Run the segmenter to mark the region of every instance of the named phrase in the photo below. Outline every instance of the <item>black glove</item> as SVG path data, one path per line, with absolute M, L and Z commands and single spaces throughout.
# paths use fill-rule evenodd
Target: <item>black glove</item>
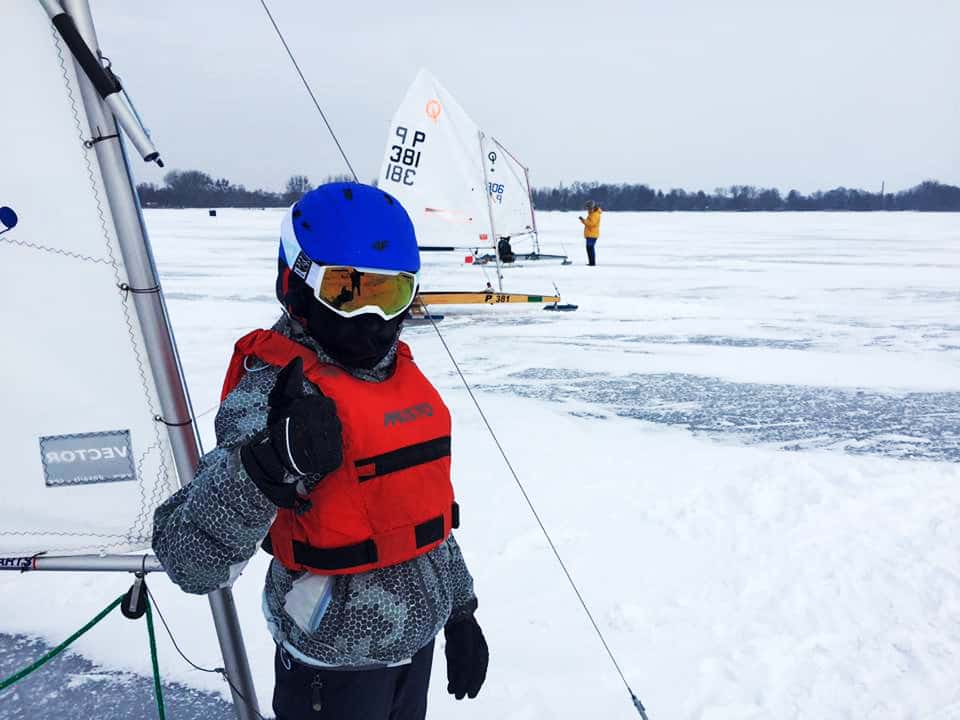
M 445 653 L 447 662 L 448 692 L 460 700 L 466 696 L 472 699 L 476 697 L 485 680 L 489 658 L 488 647 L 480 627 L 472 614 L 464 618 L 450 622 L 444 628 L 446 642 Z
M 269 410 L 266 428 L 240 449 L 241 460 L 250 477 L 271 501 L 281 507 L 294 507 L 298 498 L 296 485 L 301 476 L 324 475 L 338 468 L 343 460 L 342 430 L 334 402 L 323 394 L 309 395 L 304 392 L 303 361 L 298 356 L 281 370 L 268 398 Z

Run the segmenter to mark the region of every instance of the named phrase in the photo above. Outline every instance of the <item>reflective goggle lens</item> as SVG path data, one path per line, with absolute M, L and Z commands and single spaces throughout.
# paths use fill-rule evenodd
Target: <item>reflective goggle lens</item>
M 386 319 L 392 319 L 408 308 L 412 302 L 417 288 L 417 275 L 404 272 L 392 273 L 348 267 L 327 266 L 322 268 L 322 273 L 315 291 L 317 299 L 336 311 L 344 315 L 379 309 Z

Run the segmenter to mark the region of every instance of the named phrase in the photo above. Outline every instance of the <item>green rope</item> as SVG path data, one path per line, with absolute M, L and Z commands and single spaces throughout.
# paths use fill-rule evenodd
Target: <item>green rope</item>
M 146 606 L 146 622 L 147 626 L 153 672 L 154 688 L 159 720 L 165 720 L 165 710 L 159 668 L 155 633 L 151 603 L 149 597 L 145 598 Z M 146 592 L 145 586 L 143 591 Z
M 0 692 L 28 676 L 43 666 L 65 650 L 76 640 L 95 626 L 123 602 L 125 595 L 121 595 L 112 602 L 87 623 L 63 642 L 23 669 L 0 681 Z M 165 709 L 159 667 L 155 632 L 151 605 L 147 596 L 146 600 L 146 620 L 152 665 L 155 696 L 159 720 L 166 720 Z
M 71 644 L 102 620 L 123 601 L 124 596 L 121 595 L 81 628 L 59 645 L 28 666 L 0 682 L 0 691 L 1 691 L 21 680 L 41 667 L 65 650 Z

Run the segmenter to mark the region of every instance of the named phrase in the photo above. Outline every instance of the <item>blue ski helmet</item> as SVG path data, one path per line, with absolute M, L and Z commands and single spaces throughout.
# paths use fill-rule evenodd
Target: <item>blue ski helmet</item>
M 406 211 L 394 197 L 375 187 L 358 183 L 340 182 L 323 185 L 305 194 L 289 209 L 281 225 L 280 263 L 301 277 L 306 277 L 311 262 L 322 265 L 339 265 L 416 273 L 420 268 L 419 250 L 413 225 Z

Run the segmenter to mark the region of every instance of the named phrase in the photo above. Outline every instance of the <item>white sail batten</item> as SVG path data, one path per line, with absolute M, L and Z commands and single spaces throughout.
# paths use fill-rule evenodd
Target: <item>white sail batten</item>
M 421 246 L 449 246 L 462 248 L 493 247 L 485 187 L 479 128 L 450 93 L 427 70 L 421 70 L 408 90 L 391 123 L 379 180 L 380 186 L 398 199 L 412 217 Z
M 16 99 L 16 111 L 0 113 L 0 205 L 13 209 L 19 221 L 0 235 L 0 312 L 7 339 L 2 359 L 5 430 L 2 438 L 4 503 L 0 504 L 0 555 L 103 553 L 132 551 L 149 547 L 153 510 L 179 486 L 166 427 L 160 421 L 160 404 L 131 290 L 125 290 L 127 276 L 93 140 L 101 131 L 90 127 L 71 54 L 37 0 L 10 0 L 3 10 L 4 40 L 0 45 L 0 67 L 17 70 L 4 74 L 4 96 Z

